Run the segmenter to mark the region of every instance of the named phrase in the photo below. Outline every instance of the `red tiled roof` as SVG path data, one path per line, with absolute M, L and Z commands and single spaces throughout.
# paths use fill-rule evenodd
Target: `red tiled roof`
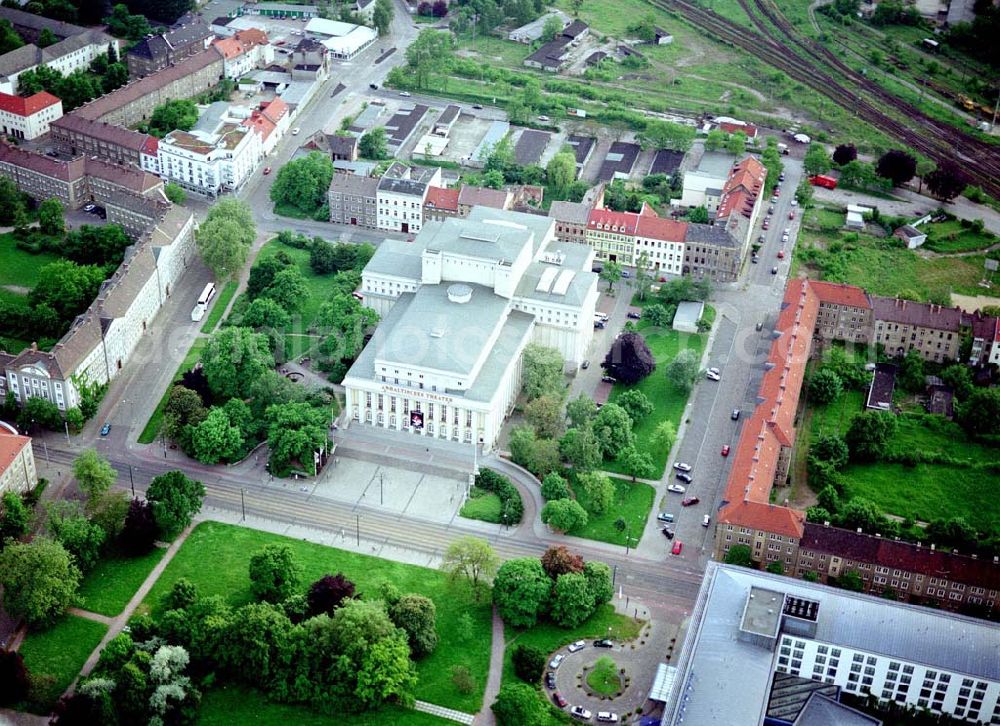
M 741 132 L 745 134 L 748 138 L 752 139 L 757 136 L 758 130 L 755 126 L 748 124 L 738 124 L 730 122 L 721 122 L 718 127 L 726 133 L 731 134 Z
M 151 156 L 158 156 L 158 138 L 154 136 L 150 135 L 145 140 L 142 147 L 142 153 Z
M 35 152 L 29 151 L 11 144 L 5 140 L 0 140 L 0 162 L 9 163 L 16 167 L 28 170 L 67 182 L 80 177 L 78 165 L 57 160 Z
M 684 242 L 688 223 L 652 216 L 640 215 L 636 229 L 636 235 L 644 237 L 663 241 L 678 242 Z
M 593 229 L 601 229 L 606 226 L 616 228 L 616 231 L 626 234 L 634 235 L 639 218 L 639 214 L 628 212 L 619 212 L 608 209 L 593 209 L 588 216 L 588 228 Z
M 261 112 L 269 119 L 276 124 L 288 113 L 289 109 L 288 105 L 279 96 L 268 102 L 262 102 L 260 105 Z
M 723 187 L 719 207 L 717 211 L 717 218 L 722 219 L 728 218 L 734 213 L 738 213 L 748 218 L 752 215 L 753 209 L 762 190 L 767 171 L 763 164 L 754 157 L 749 156 L 735 165 Z
M 265 45 L 269 43 L 266 33 L 262 30 L 257 28 L 242 30 L 235 33 L 233 37 L 243 48 L 244 52 L 258 45 Z
M 222 53 L 225 59 L 231 59 L 241 55 L 244 51 L 244 47 L 234 38 L 224 38 L 215 40 L 212 44 Z
M 4 426 L 0 426 L 0 475 L 8 469 L 24 448 L 30 444 L 32 438 L 10 433 Z
M 865 309 L 871 309 L 872 305 L 865 292 L 862 288 L 841 283 L 818 281 L 812 280 L 808 285 L 817 296 L 820 302 L 824 302 L 834 304 Z
M 427 192 L 427 196 L 425 202 L 425 206 L 432 207 L 436 209 L 448 210 L 457 212 L 459 200 L 459 189 L 429 186 Z
M 725 506 L 718 516 L 719 523 L 737 525 L 774 533 L 798 539 L 802 537 L 805 517 L 802 513 L 789 508 L 766 503 L 750 502 L 740 502 Z
M 58 98 L 44 90 L 28 97 L 23 97 L 0 93 L 0 110 L 22 116 L 30 116 L 62 101 Z

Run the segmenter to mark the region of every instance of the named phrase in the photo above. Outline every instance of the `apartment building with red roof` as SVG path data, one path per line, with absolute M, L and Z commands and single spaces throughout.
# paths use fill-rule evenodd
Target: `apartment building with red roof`
M 10 491 L 18 493 L 29 491 L 37 484 L 37 475 L 33 453 L 31 437 L 19 435 L 14 428 L 0 421 L 0 494 Z M 0 367 L 0 374 L 4 373 Z
M 0 92 L 0 128 L 4 136 L 27 140 L 33 139 L 48 132 L 50 123 L 63 115 L 62 101 L 46 91 L 41 91 L 25 98 Z
M 459 189 L 430 186 L 424 204 L 424 216 L 426 220 L 435 221 L 440 221 L 447 218 L 459 216 Z

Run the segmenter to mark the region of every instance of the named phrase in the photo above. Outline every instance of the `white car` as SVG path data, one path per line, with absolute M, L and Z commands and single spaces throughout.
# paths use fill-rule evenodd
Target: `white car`
M 579 640 L 569 645 L 567 649 L 570 653 L 574 653 L 579 651 L 583 649 L 586 645 L 585 640 Z
M 610 723 L 619 723 L 619 718 L 617 714 L 610 712 L 598 712 L 597 717 L 597 722 Z
M 720 369 L 716 367 L 711 367 L 707 370 L 712 373 L 717 374 L 715 375 L 720 375 L 721 373 Z
M 570 713 L 572 717 L 582 720 L 590 720 L 592 716 L 592 712 L 581 706 L 575 706 L 571 708 Z
M 721 381 L 721 376 L 718 374 L 711 371 L 706 371 L 706 378 L 710 380 L 717 381 Z
M 710 519 L 711 519 L 709 514 L 704 514 L 702 522 L 702 526 L 707 528 L 710 524 Z
M 686 490 L 684 486 L 677 484 L 670 484 L 666 489 L 670 492 L 683 494 Z
M 538 115 L 538 120 L 542 122 L 548 122 L 551 120 L 549 116 L 543 115 Z
M 686 463 L 680 462 L 676 462 L 672 465 L 674 469 L 680 471 L 688 472 L 692 471 L 692 466 Z
M 411 93 L 406 91 L 402 91 L 399 95 L 402 97 L 409 97 L 412 95 Z
M 298 135 L 300 132 L 300 128 L 298 127 L 294 127 L 291 132 L 293 136 Z
M 566 656 L 563 654 L 558 654 L 549 662 L 549 667 L 554 670 L 558 668 Z
M 791 205 L 792 207 L 796 207 L 798 204 L 797 200 L 793 198 L 791 201 Z

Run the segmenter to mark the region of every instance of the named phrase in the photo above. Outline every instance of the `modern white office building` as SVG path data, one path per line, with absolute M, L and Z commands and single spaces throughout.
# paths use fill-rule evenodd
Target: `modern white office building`
M 672 683 L 663 721 L 664 726 L 714 724 L 754 726 L 764 723 L 800 723 L 799 716 L 811 699 L 822 698 L 838 702 L 844 694 L 867 696 L 976 723 L 1000 724 L 1000 625 L 929 608 L 915 606 L 742 567 L 709 563 L 679 660 L 670 673 Z M 858 719 L 845 712 L 845 718 L 829 723 L 855 723 Z
M 413 242 L 385 240 L 364 270 L 362 280 L 363 301 L 383 318 L 374 336 L 344 378 L 348 414 L 353 422 L 491 447 L 520 390 L 522 352 L 531 341 L 558 349 L 570 367 L 579 366 L 592 338 L 598 276 L 591 271 L 594 252 L 586 245 L 559 242 L 554 236 L 555 221 L 549 218 L 476 206 L 467 219 L 455 218 L 427 223 Z

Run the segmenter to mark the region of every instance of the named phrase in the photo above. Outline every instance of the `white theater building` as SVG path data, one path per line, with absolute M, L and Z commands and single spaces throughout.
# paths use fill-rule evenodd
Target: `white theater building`
M 591 271 L 594 251 L 585 245 L 556 241 L 554 219 L 476 206 L 467 219 L 454 218 L 426 224 L 413 242 L 384 240 L 362 274 L 363 302 L 383 318 L 375 334 L 344 378 L 348 413 L 352 421 L 411 433 L 492 447 L 520 389 L 522 352 L 531 341 L 558 349 L 571 369 L 578 367 L 592 339 L 598 276 Z

